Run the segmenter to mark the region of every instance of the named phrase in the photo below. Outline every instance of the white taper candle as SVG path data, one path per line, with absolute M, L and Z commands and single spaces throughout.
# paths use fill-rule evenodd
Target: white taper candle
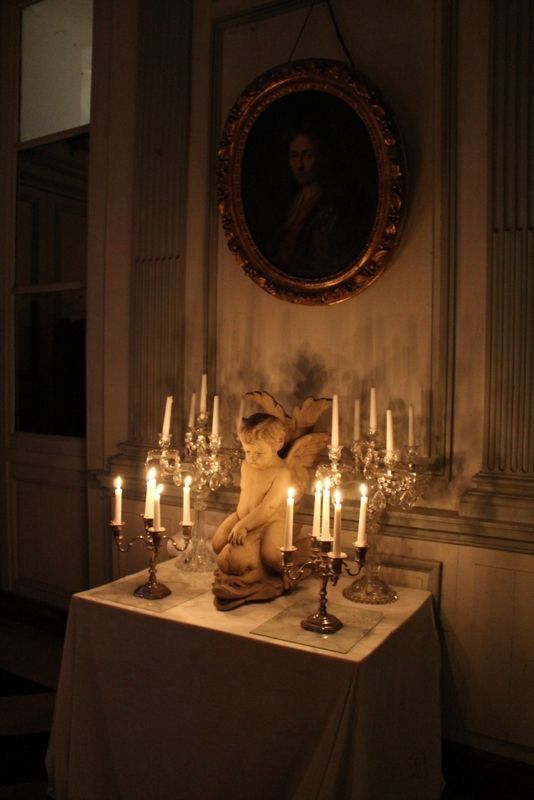
M 354 403 L 353 430 L 353 441 L 360 441 L 361 432 L 360 411 L 360 400 L 355 398 Z
M 334 393 L 332 400 L 332 422 L 331 439 L 331 443 L 332 447 L 338 447 L 339 443 L 339 410 L 338 395 Z
M 200 402 L 200 406 L 199 410 L 201 414 L 205 415 L 207 408 L 207 374 L 203 373 L 201 377 Z
M 212 429 L 211 430 L 212 435 L 219 436 L 219 396 L 215 395 L 213 399 Z
M 341 494 L 337 489 L 334 495 L 334 514 L 333 537 L 333 542 L 332 553 L 333 557 L 338 558 L 341 556 L 341 509 L 342 511 Z
M 314 502 L 314 507 L 312 529 L 312 536 L 319 540 L 320 535 L 321 519 L 321 509 L 322 487 L 321 481 L 317 481 L 315 485 Z
M 190 429 L 194 427 L 195 420 L 196 406 L 196 393 L 192 393 L 191 397 L 189 413 L 188 424 L 188 428 Z
M 368 506 L 367 488 L 365 484 L 362 484 L 360 489 L 361 495 L 359 516 L 357 537 L 356 544 L 357 547 L 366 547 L 367 545 L 366 523 L 367 517 L 367 504 Z
M 190 488 L 192 480 L 190 476 L 186 476 L 184 481 L 183 492 L 183 510 L 182 525 L 192 525 L 191 518 L 190 493 Z
M 287 494 L 287 496 L 285 526 L 284 545 L 284 550 L 291 550 L 293 542 L 293 524 L 294 500 L 295 490 L 289 487 Z
M 166 401 L 162 426 L 162 430 L 161 432 L 163 436 L 168 436 L 170 431 L 171 411 L 172 413 L 173 396 L 167 396 Z
M 154 515 L 154 493 L 156 489 L 156 470 L 152 467 L 148 473 L 147 478 L 146 493 L 145 504 L 144 517 L 148 519 L 153 519 Z
M 112 523 L 117 524 L 122 524 L 122 481 L 120 477 L 117 477 L 114 482 L 115 487 L 114 494 L 114 509 Z
M 326 478 L 323 485 L 322 500 L 322 517 L 320 537 L 321 540 L 330 540 L 330 482 L 329 478 Z
M 371 387 L 370 392 L 370 407 L 369 428 L 371 432 L 376 432 L 377 428 L 377 419 L 376 396 L 376 391 L 374 387 Z

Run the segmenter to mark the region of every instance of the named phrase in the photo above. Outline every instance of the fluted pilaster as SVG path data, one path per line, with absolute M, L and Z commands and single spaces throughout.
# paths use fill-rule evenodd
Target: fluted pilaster
M 534 34 L 534 3 L 530 0 L 493 0 L 493 40 L 491 189 L 490 203 L 492 232 L 488 281 L 488 349 L 484 454 L 484 467 L 475 480 L 475 489 L 465 497 L 464 509 L 467 513 L 504 519 L 532 522 L 534 515 L 534 162 L 532 143 L 534 136 L 534 102 L 532 91 L 534 80 L 534 54 L 531 45 Z
M 137 117 L 136 126 L 136 177 L 135 184 L 131 322 L 129 438 L 131 442 L 154 443 L 161 421 L 166 393 L 175 394 L 175 419 L 180 419 L 178 403 L 181 396 L 183 332 L 183 273 L 182 254 L 185 212 L 186 151 L 188 124 L 190 30 L 191 3 L 172 0 L 142 0 L 140 8 Z

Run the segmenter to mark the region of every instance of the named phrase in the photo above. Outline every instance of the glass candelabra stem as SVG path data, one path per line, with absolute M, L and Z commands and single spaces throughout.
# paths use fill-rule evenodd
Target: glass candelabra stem
M 186 555 L 180 567 L 189 572 L 202 573 L 213 572 L 215 568 L 215 556 L 212 550 L 210 541 L 207 535 L 205 516 L 206 516 L 207 500 L 206 496 L 207 492 L 200 492 L 195 499 L 194 516 L 194 524 L 193 529 L 195 532 L 192 539 L 191 546 Z

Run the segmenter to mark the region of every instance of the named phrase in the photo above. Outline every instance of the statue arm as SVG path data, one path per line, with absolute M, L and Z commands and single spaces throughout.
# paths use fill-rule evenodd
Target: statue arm
M 287 496 L 287 491 L 291 481 L 291 473 L 284 465 L 278 472 L 260 502 L 249 512 L 242 517 L 233 527 L 228 540 L 237 544 L 243 542 L 247 533 L 272 521 L 282 505 Z

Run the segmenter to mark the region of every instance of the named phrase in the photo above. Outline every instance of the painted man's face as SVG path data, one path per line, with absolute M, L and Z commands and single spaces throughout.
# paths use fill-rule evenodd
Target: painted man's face
M 291 171 L 299 185 L 304 186 L 313 183 L 316 178 L 317 149 L 315 143 L 305 134 L 298 134 L 291 140 L 289 151 L 289 164 Z

